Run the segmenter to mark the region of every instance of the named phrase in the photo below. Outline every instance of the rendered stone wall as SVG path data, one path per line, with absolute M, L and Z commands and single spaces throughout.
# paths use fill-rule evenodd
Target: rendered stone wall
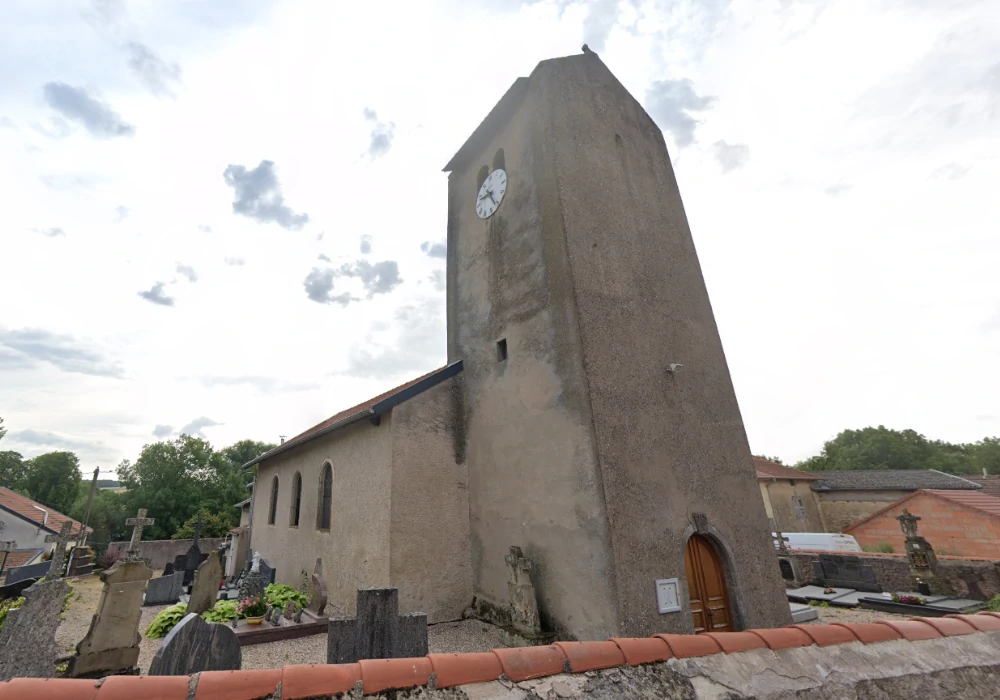
M 168 562 L 173 562 L 175 557 L 188 551 L 193 541 L 187 538 L 186 540 L 149 540 L 140 542 L 139 551 L 139 557 L 148 560 L 152 569 L 163 569 Z M 199 549 L 204 553 L 209 553 L 224 542 L 224 538 L 199 538 Z M 118 551 L 124 554 L 131 543 L 127 542 L 113 542 L 109 544 L 108 551 Z

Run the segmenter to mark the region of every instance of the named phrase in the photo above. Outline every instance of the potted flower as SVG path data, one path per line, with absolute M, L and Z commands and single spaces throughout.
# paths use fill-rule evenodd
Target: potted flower
M 263 597 L 246 597 L 237 604 L 237 612 L 239 616 L 245 617 L 249 625 L 259 625 L 263 621 L 267 608 L 267 604 Z

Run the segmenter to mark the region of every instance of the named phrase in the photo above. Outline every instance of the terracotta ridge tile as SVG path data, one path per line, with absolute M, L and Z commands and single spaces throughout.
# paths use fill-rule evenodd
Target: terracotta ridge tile
M 765 641 L 759 636 L 747 631 L 739 632 L 720 632 L 714 633 L 710 632 L 702 633 L 700 636 L 711 638 L 717 642 L 724 653 L 730 654 L 762 648 L 767 648 Z
M 509 679 L 515 682 L 559 674 L 568 671 L 569 662 L 563 651 L 557 646 L 553 645 L 527 647 L 494 649 L 493 652 L 498 658 L 504 673 Z
M 609 640 L 617 645 L 624 655 L 625 663 L 630 666 L 634 666 L 668 660 L 674 656 L 665 640 L 658 637 L 650 637 L 648 638 L 613 638 Z
M 364 695 L 379 693 L 386 690 L 411 688 L 427 685 L 433 672 L 431 661 L 426 657 L 413 658 L 367 659 L 358 661 Z
M 771 628 L 769 629 L 754 629 L 748 630 L 748 633 L 755 635 L 762 639 L 768 648 L 774 650 L 779 650 L 789 648 L 811 646 L 815 643 L 812 638 L 800 629 L 792 628 Z
M 611 641 L 588 641 L 586 642 L 555 642 L 555 646 L 559 647 L 565 655 L 569 664 L 570 671 L 575 673 L 619 667 L 625 665 L 625 657 L 618 645 Z
M 497 680 L 504 672 L 498 656 L 491 651 L 482 653 L 468 653 L 428 654 L 426 658 L 430 661 L 433 671 L 436 688 L 444 688 Z
M 675 658 L 685 658 L 722 653 L 722 648 L 716 640 L 703 634 L 695 635 L 667 634 L 657 634 L 653 636 L 665 640 Z
M 917 641 L 938 638 L 944 637 L 937 629 L 926 622 L 914 619 L 907 619 L 905 620 L 878 620 L 874 624 L 886 626 L 891 628 L 897 632 L 904 638 L 910 641 Z

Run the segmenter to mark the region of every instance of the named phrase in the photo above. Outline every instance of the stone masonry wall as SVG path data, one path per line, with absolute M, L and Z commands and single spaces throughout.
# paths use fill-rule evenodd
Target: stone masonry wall
M 149 561 L 149 566 L 155 570 L 163 569 L 168 562 L 172 562 L 176 556 L 187 552 L 191 545 L 193 540 L 153 540 L 141 541 L 139 547 L 139 556 Z M 224 538 L 200 538 L 199 543 L 199 549 L 204 553 L 209 553 L 224 542 Z M 124 554 L 131 543 L 127 542 L 111 542 L 108 547 L 109 551 L 115 550 Z
M 959 596 L 985 600 L 1000 593 L 1000 562 L 995 561 L 949 557 L 938 557 L 940 574 Z M 865 553 L 857 556 L 874 569 L 878 582 L 887 590 L 906 591 L 915 590 L 916 585 L 911 575 L 905 555 Z M 806 552 L 800 551 L 783 557 L 792 562 L 795 575 L 794 581 L 786 581 L 786 585 L 804 586 L 813 579 L 812 563 L 822 554 L 831 554 L 827 552 Z

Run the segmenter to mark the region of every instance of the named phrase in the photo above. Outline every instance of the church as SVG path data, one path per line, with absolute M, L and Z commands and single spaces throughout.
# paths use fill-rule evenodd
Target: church
M 665 141 L 659 128 L 595 53 L 541 61 L 527 78 L 518 78 L 448 163 L 447 296 L 447 365 L 319 423 L 244 466 L 258 468 L 250 511 L 250 546 L 277 568 L 278 581 L 293 585 L 321 558 L 331 604 L 352 615 L 357 588 L 397 586 L 401 612 L 425 612 L 430 622 L 457 620 L 476 600 L 476 611 L 507 605 L 509 572 L 504 556 L 517 545 L 534 564 L 532 575 L 543 630 L 570 641 L 781 626 L 792 622 L 740 410 Z

